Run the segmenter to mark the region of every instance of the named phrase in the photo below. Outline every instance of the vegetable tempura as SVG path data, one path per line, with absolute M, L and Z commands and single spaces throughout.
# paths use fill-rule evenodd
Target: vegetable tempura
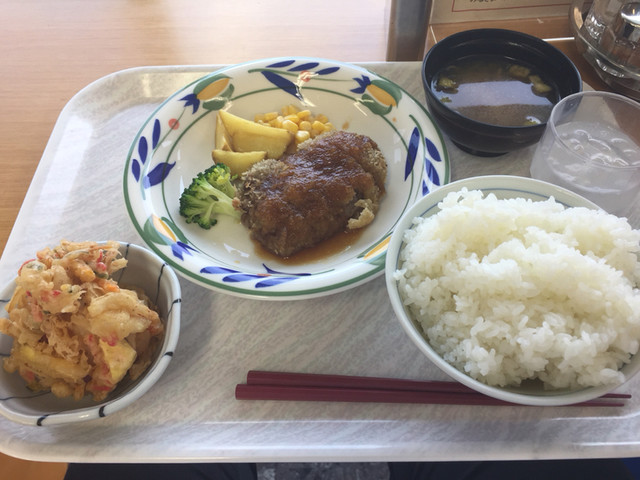
M 0 318 L 0 332 L 10 335 L 14 340 L 10 356 L 4 360 L 4 369 L 11 373 L 17 371 L 33 391 L 49 390 L 58 397 L 73 396 L 77 401 L 89 392 L 97 402 L 103 400 L 128 373 L 134 380 L 146 369 L 163 334 L 163 326 L 153 305 L 143 292 L 122 288 L 111 276 L 126 266 L 127 260 L 120 256 L 118 242 L 95 243 L 62 241 L 58 247 L 41 249 L 36 258 L 25 262 L 19 270 L 14 293 L 7 307 L 9 318 Z

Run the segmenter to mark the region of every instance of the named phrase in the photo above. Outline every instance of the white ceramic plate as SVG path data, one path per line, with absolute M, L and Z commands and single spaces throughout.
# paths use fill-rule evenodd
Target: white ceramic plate
M 169 97 L 142 126 L 129 151 L 124 174 L 124 194 L 129 215 L 146 244 L 188 279 L 206 287 L 231 294 L 268 299 L 294 299 L 325 295 L 356 286 L 383 272 L 386 247 L 391 233 L 402 214 L 419 198 L 449 181 L 450 174 L 448 157 L 441 134 L 423 106 L 397 85 L 365 69 L 343 63 L 320 59 L 291 57 L 256 61 L 226 68 L 199 79 Z M 356 241 L 343 250 L 317 261 L 295 264 L 263 257 L 257 253 L 246 229 L 237 221 L 223 215 L 212 229 L 206 231 L 193 224 L 187 224 L 178 212 L 179 196 L 197 173 L 212 165 L 211 155 L 217 111 L 226 110 L 251 120 L 255 114 L 277 110 L 289 104 L 310 109 L 315 114 L 324 113 L 337 128 L 368 135 L 379 145 L 388 162 L 387 191 L 375 220 Z

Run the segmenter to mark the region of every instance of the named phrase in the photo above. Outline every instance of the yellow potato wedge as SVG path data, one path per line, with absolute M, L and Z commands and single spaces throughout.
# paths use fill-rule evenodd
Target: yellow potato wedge
M 293 139 L 292 134 L 284 129 L 267 126 L 248 120 L 242 118 L 221 110 L 218 114 L 228 133 L 232 139 L 231 143 L 234 151 L 239 152 L 246 152 L 263 151 L 267 152 L 267 157 L 276 159 L 281 157 Z
M 232 175 L 239 175 L 243 173 L 247 170 L 254 164 L 266 158 L 267 154 L 265 151 L 235 152 L 219 149 L 214 149 L 212 152 L 212 157 L 215 163 L 222 163 L 228 166 Z
M 220 115 L 216 116 L 215 139 L 215 148 L 220 150 L 231 151 L 233 150 L 232 141 L 231 137 L 227 131 L 223 121 Z
M 265 151 L 268 158 L 279 159 L 283 155 L 291 141 L 291 135 L 287 132 L 286 138 L 283 136 L 279 137 L 269 136 L 261 136 L 242 131 L 238 131 L 233 137 L 234 151 L 239 152 Z M 265 127 L 274 131 L 275 129 L 271 127 Z

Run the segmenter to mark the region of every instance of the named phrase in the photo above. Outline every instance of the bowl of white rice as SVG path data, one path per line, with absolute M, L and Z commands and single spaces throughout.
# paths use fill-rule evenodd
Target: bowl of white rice
M 484 176 L 455 181 L 424 196 L 402 217 L 391 238 L 386 257 L 386 282 L 393 309 L 410 339 L 434 364 L 456 380 L 486 395 L 513 403 L 532 405 L 566 405 L 590 400 L 609 392 L 631 378 L 640 368 L 640 273 L 640 230 L 633 229 L 626 219 L 609 214 L 579 195 L 546 182 L 515 176 Z

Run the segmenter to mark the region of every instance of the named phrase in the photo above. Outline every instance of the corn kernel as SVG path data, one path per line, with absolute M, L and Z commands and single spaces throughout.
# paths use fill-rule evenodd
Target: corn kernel
M 297 111 L 297 116 L 302 120 L 308 119 L 311 115 L 311 113 L 308 109 L 306 110 L 302 110 L 298 112 Z
M 309 131 L 302 130 L 298 130 L 295 134 L 295 136 L 294 136 L 296 144 L 299 144 L 309 139 L 310 139 L 311 136 Z
M 298 124 L 288 119 L 285 119 L 282 124 L 282 127 L 291 133 L 296 133 L 298 130 Z
M 281 110 L 283 116 L 286 116 L 291 114 L 295 114 L 297 111 L 296 107 L 293 105 L 289 104 L 289 105 L 284 106 Z
M 327 116 L 323 114 L 319 114 L 316 116 L 316 120 L 322 123 L 325 123 L 329 121 Z
M 278 112 L 274 111 L 270 112 L 268 112 L 264 114 L 264 118 L 267 122 L 277 118 L 278 114 Z
M 288 120 L 296 124 L 296 125 L 298 124 L 300 120 L 296 114 L 288 114 L 290 115 L 284 116 L 285 120 Z
M 299 125 L 299 129 L 307 131 L 311 131 L 312 129 L 312 123 L 307 120 L 302 120 Z

